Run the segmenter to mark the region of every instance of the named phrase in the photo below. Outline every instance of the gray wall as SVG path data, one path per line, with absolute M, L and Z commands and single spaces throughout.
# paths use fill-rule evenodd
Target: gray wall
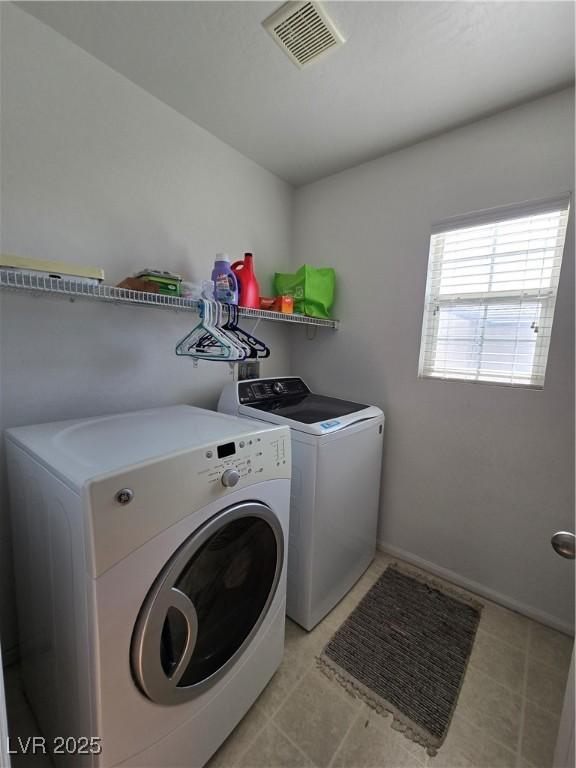
M 244 249 L 253 251 L 263 292 L 269 292 L 273 270 L 287 267 L 290 255 L 292 188 L 201 129 L 21 10 L 2 2 L 2 251 L 36 258 L 59 259 L 105 267 L 108 282 L 114 282 L 142 267 L 164 267 L 196 280 L 209 277 L 215 252 L 226 251 L 239 258 Z M 174 355 L 174 345 L 198 320 L 194 314 L 2 294 L 2 346 L 0 358 L 2 407 L 2 427 L 178 403 L 215 406 L 220 389 L 231 374 L 226 363 L 201 363 L 198 368 Z M 4 494 L 0 518 L 1 616 L 3 650 L 9 657 L 16 641 L 12 593 L 8 518 Z M 272 347 L 272 356 L 263 371 L 288 373 L 287 337 L 293 329 L 262 322 L 257 331 Z
M 449 216 L 554 195 L 573 189 L 574 112 L 572 92 L 564 91 L 296 190 L 294 245 L 296 261 L 337 267 L 339 291 L 335 313 L 342 321 L 341 330 L 317 346 L 294 345 L 294 370 L 319 389 L 381 406 L 387 415 L 380 531 L 381 546 L 562 627 L 570 625 L 573 614 L 573 565 L 555 556 L 548 542 L 555 529 L 574 529 L 574 278 L 572 222 L 563 264 L 545 387 L 543 391 L 417 379 L 430 225 Z
M 110 283 L 143 266 L 165 266 L 197 280 L 208 275 L 215 251 L 254 250 L 264 292 L 273 270 L 304 261 L 337 266 L 339 277 L 337 312 L 343 324 L 337 333 L 319 331 L 311 342 L 303 328 L 284 328 L 262 323 L 258 329 L 274 349 L 263 373 L 300 373 L 319 389 L 381 405 L 387 413 L 381 543 L 560 625 L 570 620 L 572 566 L 553 556 L 547 541 L 552 530 L 573 525 L 573 258 L 569 248 L 563 269 L 546 387 L 543 392 L 420 380 L 416 378 L 430 223 L 451 215 L 571 190 L 573 107 L 570 93 L 553 96 L 298 190 L 294 218 L 292 189 L 20 10 L 2 3 L 2 251 L 104 266 Z M 194 315 L 1 294 L 0 427 L 180 402 L 212 406 L 229 372 L 217 364 L 192 365 L 173 356 L 173 345 L 195 322 Z M 5 497 L 0 495 L 0 616 L 4 652 L 15 648 L 8 519 Z

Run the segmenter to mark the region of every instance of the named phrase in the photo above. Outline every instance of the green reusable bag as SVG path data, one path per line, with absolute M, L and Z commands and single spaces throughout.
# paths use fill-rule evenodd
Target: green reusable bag
M 330 318 L 330 310 L 334 300 L 335 282 L 335 270 L 331 268 L 316 268 L 305 264 L 295 273 L 275 273 L 274 280 L 274 287 L 276 295 L 288 295 L 294 297 L 294 312 L 311 317 Z

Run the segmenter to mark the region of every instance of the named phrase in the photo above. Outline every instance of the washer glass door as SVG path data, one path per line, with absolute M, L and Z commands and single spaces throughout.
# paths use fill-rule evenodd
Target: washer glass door
M 152 700 L 164 704 L 178 703 L 190 699 L 214 683 L 237 659 L 258 629 L 265 616 L 276 590 L 283 564 L 284 546 L 281 525 L 269 507 L 259 502 L 246 502 L 234 506 L 216 515 L 190 537 L 176 552 L 154 584 L 141 610 L 132 640 L 132 670 L 141 690 Z

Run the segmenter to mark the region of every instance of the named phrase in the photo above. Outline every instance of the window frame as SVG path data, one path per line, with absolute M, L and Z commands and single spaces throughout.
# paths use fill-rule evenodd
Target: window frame
M 571 193 L 565 193 L 557 197 L 489 209 L 443 220 L 432 226 L 429 238 L 429 252 L 418 369 L 418 379 L 490 385 L 542 390 L 544 386 L 555 306 L 567 237 L 571 200 Z M 548 292 L 539 288 L 498 291 L 487 297 L 487 291 L 454 293 L 440 296 L 432 294 L 436 262 L 433 251 L 433 238 L 456 230 L 495 224 L 514 219 L 565 210 L 567 219 L 562 252 L 557 268 L 557 279 Z M 507 301 L 518 304 L 531 299 L 540 305 L 539 326 L 550 325 L 549 335 L 536 332 L 536 339 L 531 373 L 524 376 L 510 371 L 508 375 L 516 381 L 500 381 L 495 378 L 483 378 L 480 368 L 468 376 L 448 375 L 442 372 L 435 374 L 425 360 L 435 357 L 438 343 L 441 312 L 441 307 L 466 306 L 476 304 L 485 308 L 492 304 L 500 304 Z M 427 336 L 432 336 L 432 341 L 428 343 Z M 540 376 L 536 373 L 540 368 L 542 372 Z

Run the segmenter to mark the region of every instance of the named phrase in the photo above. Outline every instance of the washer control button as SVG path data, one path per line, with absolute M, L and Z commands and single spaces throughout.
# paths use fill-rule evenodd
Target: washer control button
M 232 487 L 236 486 L 239 481 L 240 477 L 239 472 L 235 469 L 226 469 L 223 473 L 221 479 L 222 485 L 226 487 Z
M 124 488 L 120 490 L 115 494 L 115 500 L 118 504 L 123 505 L 129 504 L 134 498 L 134 493 L 132 489 L 128 488 Z
M 209 459 L 213 457 L 213 452 L 214 451 L 208 450 L 205 455 L 207 456 L 205 457 Z

